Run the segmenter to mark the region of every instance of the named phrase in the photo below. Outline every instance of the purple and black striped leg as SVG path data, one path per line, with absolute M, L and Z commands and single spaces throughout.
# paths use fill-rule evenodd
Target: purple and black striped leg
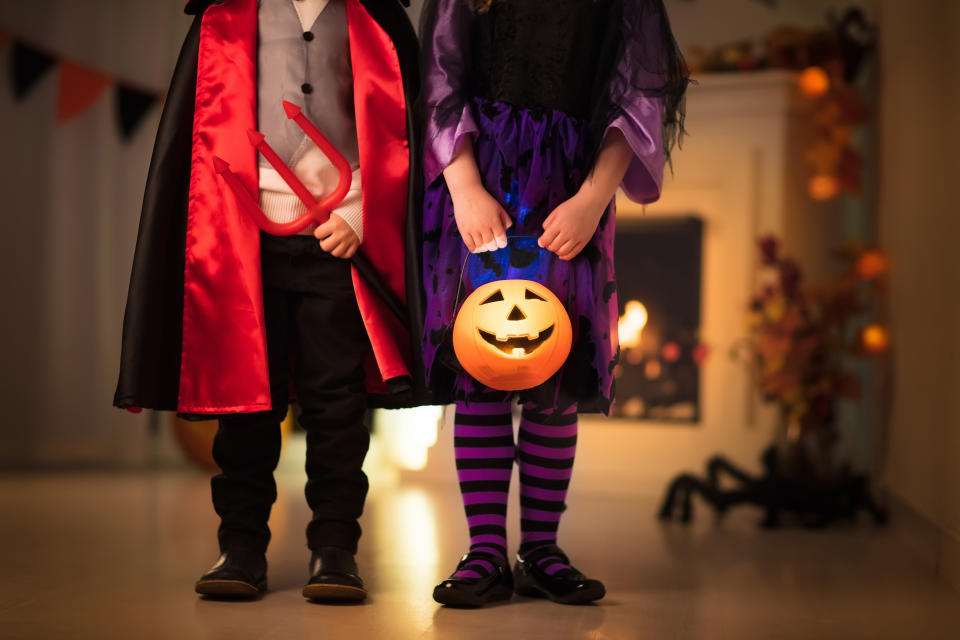
M 453 575 L 434 588 L 433 599 L 444 605 L 458 607 L 478 607 L 493 602 L 512 598 L 514 587 L 507 556 L 505 523 L 510 480 L 515 454 L 510 402 L 457 404 L 454 432 L 456 467 L 470 532 L 470 551 L 462 559 Z
M 515 454 L 510 402 L 457 404 L 454 432 L 456 468 L 470 533 L 470 553 L 488 553 L 506 560 L 507 556 L 505 523 L 510 480 Z M 493 572 L 495 568 L 491 562 L 478 557 L 461 567 L 452 577 L 461 578 L 481 578 Z
M 538 410 L 530 405 L 524 405 L 518 437 L 518 459 L 521 489 L 521 543 L 513 574 L 515 591 L 522 595 L 547 598 L 555 602 L 567 604 L 579 604 L 596 601 L 604 597 L 606 590 L 602 582 L 588 578 L 572 566 L 566 555 L 556 544 L 558 526 L 565 507 L 565 501 L 573 466 L 577 440 L 577 410 L 575 406 L 563 412 Z
M 558 526 L 565 507 L 565 500 L 573 468 L 577 438 L 577 406 L 572 407 L 563 413 L 542 412 L 529 405 L 524 405 L 518 436 L 519 452 L 518 458 L 521 492 L 521 543 L 519 551 L 522 558 L 538 548 L 556 544 Z M 538 565 L 548 576 L 571 567 L 564 559 L 555 555 L 543 555 L 536 560 Z

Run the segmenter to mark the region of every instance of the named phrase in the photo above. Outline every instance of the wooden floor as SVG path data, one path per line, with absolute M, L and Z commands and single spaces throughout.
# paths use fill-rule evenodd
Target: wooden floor
M 660 523 L 653 518 L 659 487 L 641 485 L 600 486 L 590 477 L 577 477 L 559 540 L 582 571 L 607 582 L 608 596 L 597 605 L 573 607 L 520 598 L 489 609 L 469 611 L 440 608 L 430 598 L 432 586 L 451 571 L 466 545 L 466 525 L 452 483 L 373 476 L 359 562 L 372 596 L 363 606 L 310 605 L 299 596 L 309 558 L 302 535 L 307 516 L 298 464 L 286 464 L 280 474 L 280 497 L 271 522 L 275 537 L 269 553 L 271 590 L 258 602 L 240 603 L 206 601 L 192 594 L 193 581 L 215 560 L 215 516 L 210 506 L 208 476 L 188 469 L 145 472 L 24 474 L 0 476 L 0 639 L 119 638 L 238 640 L 246 638 L 405 638 L 770 639 L 960 639 L 960 599 L 955 592 L 921 570 L 888 533 L 867 525 L 817 532 L 789 530 L 765 532 L 756 529 L 756 512 L 733 513 L 721 525 L 704 516 L 691 527 Z M 509 536 L 515 545 L 517 507 L 514 495 Z

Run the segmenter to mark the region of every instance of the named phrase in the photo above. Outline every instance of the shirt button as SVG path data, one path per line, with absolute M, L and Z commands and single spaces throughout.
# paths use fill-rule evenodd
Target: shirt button
M 311 94 L 313 90 L 312 84 L 306 83 L 301 84 L 301 89 L 304 94 Z
M 303 39 L 308 42 L 310 42 L 314 39 L 314 35 L 311 31 L 307 31 L 303 33 Z

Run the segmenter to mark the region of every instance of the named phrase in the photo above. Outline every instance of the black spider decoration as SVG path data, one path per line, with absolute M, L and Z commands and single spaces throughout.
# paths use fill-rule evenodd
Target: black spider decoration
M 722 517 L 730 507 L 742 504 L 751 504 L 764 509 L 764 517 L 760 524 L 764 528 L 779 528 L 783 513 L 794 514 L 803 526 L 812 528 L 821 527 L 840 520 L 853 519 L 862 508 L 868 512 L 878 527 L 887 522 L 887 512 L 877 505 L 870 494 L 867 477 L 844 471 L 827 480 L 809 470 L 800 474 L 785 474 L 781 469 L 780 459 L 775 446 L 766 449 L 762 457 L 764 472 L 762 476 L 755 477 L 739 468 L 721 456 L 715 456 L 708 461 L 706 480 L 687 473 L 677 476 L 668 487 L 659 515 L 662 520 L 672 520 L 679 502 L 679 521 L 688 524 L 692 519 L 692 495 L 699 494 Z M 721 474 L 726 474 L 737 483 L 737 487 L 728 491 L 721 488 Z

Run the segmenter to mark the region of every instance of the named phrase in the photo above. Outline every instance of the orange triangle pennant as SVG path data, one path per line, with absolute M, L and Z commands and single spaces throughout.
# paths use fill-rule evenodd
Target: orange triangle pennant
M 111 77 L 98 71 L 65 60 L 60 63 L 59 90 L 57 110 L 57 120 L 61 123 L 67 122 L 87 109 L 112 83 Z

